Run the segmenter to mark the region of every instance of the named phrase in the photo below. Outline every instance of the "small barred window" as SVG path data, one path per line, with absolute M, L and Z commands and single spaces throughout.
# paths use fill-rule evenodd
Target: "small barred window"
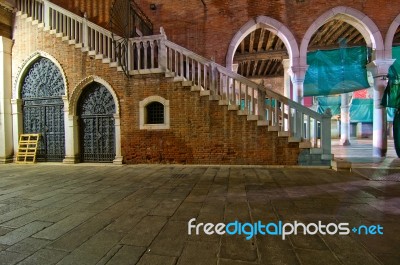
M 158 102 L 150 102 L 146 107 L 146 112 L 147 116 L 146 120 L 146 124 L 164 124 L 164 105 Z

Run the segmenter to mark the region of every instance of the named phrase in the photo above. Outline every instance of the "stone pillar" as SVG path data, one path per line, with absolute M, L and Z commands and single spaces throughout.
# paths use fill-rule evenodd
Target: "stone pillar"
M 12 125 L 11 105 L 12 83 L 12 78 L 11 71 L 12 65 L 11 56 L 12 42 L 10 39 L 0 36 L 0 163 L 6 163 L 12 161 L 13 148 Z
M 341 131 L 340 142 L 343 146 L 347 146 L 350 145 L 350 117 L 349 108 L 350 98 L 349 93 L 343 93 L 341 96 Z
M 13 99 L 11 100 L 12 112 L 12 118 L 13 124 L 12 128 L 13 136 L 14 156 L 17 154 L 19 141 L 19 135 L 23 133 L 23 125 L 22 104 L 22 99 Z
M 113 161 L 114 164 L 122 164 L 123 162 L 123 158 L 121 150 L 121 123 L 120 119 L 119 114 L 115 114 L 114 116 L 115 124 L 115 147 L 116 155 L 114 160 Z
M 389 67 L 393 64 L 394 60 L 392 59 L 376 59 L 367 65 L 368 70 L 371 71 L 374 78 L 374 82 L 373 87 L 374 88 L 373 95 L 374 106 L 373 119 L 373 156 L 378 157 L 382 157 L 386 156 L 387 148 L 387 138 L 386 119 L 387 121 L 386 112 L 386 108 L 380 105 L 383 94 L 387 84 L 387 81 L 383 77 L 387 76 Z
M 284 96 L 288 98 L 290 98 L 290 89 L 291 83 L 289 70 L 290 68 L 290 59 L 283 59 L 282 62 L 284 73 Z
M 290 69 L 290 73 L 291 79 L 293 86 L 293 93 L 292 100 L 301 103 L 303 102 L 303 88 L 305 77 L 306 72 L 308 68 L 308 65 L 304 66 L 292 66 Z

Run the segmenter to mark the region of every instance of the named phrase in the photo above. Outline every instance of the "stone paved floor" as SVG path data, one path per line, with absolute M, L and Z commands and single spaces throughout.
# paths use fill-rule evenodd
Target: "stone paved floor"
M 197 166 L 132 166 L 54 165 L 50 164 L 24 165 L 0 165 L 0 264 L 106 264 L 191 265 L 200 264 L 239 265 L 262 264 L 364 264 L 400 264 L 400 182 L 390 181 L 372 181 L 351 172 L 337 172 L 327 169 Z M 249 241 L 244 236 L 188 235 L 188 220 L 196 217 L 198 222 L 228 223 L 237 220 L 241 222 L 273 221 L 314 223 L 349 222 L 351 227 L 362 225 L 381 225 L 384 229 L 384 235 L 358 235 L 351 232 L 350 235 L 293 235 L 284 240 L 277 236 L 257 235 Z

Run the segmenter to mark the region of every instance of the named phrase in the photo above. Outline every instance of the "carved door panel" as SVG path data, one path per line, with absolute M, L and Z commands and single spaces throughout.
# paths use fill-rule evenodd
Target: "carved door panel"
M 115 157 L 115 125 L 114 120 L 115 106 L 113 97 L 105 87 L 97 83 L 93 83 L 83 91 L 78 106 L 80 133 L 80 144 L 81 162 L 112 162 Z
M 62 161 L 65 156 L 65 141 L 64 118 L 63 103 L 62 96 L 64 92 L 64 84 L 63 79 L 59 70 L 49 59 L 43 58 L 39 58 L 30 68 L 24 79 L 21 95 L 23 102 L 22 110 L 23 114 L 23 133 L 40 133 L 41 136 L 38 148 L 37 161 Z

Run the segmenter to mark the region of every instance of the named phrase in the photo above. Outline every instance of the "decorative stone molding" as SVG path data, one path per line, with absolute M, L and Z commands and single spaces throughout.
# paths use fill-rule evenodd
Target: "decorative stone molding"
M 13 89 L 12 98 L 15 99 L 19 99 L 23 80 L 22 80 L 32 64 L 40 57 L 43 57 L 48 59 L 54 63 L 59 69 L 61 73 L 64 83 L 65 90 L 65 94 L 68 98 L 69 93 L 68 88 L 68 84 L 66 76 L 63 68 L 57 59 L 51 55 L 43 51 L 38 50 L 33 53 L 27 58 L 26 58 L 18 69 L 16 77 L 14 82 Z
M 164 99 L 163 97 L 157 96 L 150 96 L 139 102 L 139 111 L 140 129 L 143 130 L 158 130 L 169 129 L 170 127 L 170 105 L 169 100 Z M 146 106 L 152 102 L 158 102 L 164 105 L 164 123 L 162 124 L 146 124 L 145 122 Z
M 77 106 L 79 98 L 84 88 L 90 84 L 90 83 L 95 82 L 102 84 L 111 94 L 113 96 L 116 107 L 116 114 L 119 115 L 120 111 L 120 106 L 118 98 L 115 92 L 110 84 L 106 81 L 100 77 L 95 75 L 90 75 L 82 80 L 74 89 L 71 96 L 70 100 L 69 111 L 69 115 L 74 115 L 75 117 L 77 110 Z

